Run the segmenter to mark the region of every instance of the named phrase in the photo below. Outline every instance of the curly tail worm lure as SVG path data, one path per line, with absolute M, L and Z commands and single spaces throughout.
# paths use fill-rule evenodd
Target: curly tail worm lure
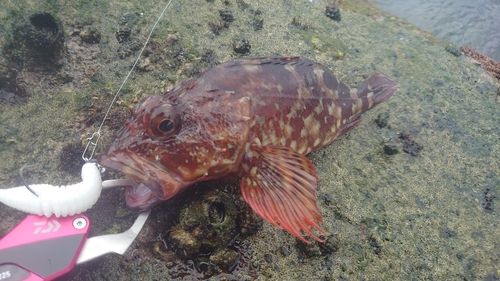
M 31 193 L 25 186 L 21 186 L 7 189 L 0 189 L 0 202 L 13 208 L 32 214 L 43 215 L 49 217 L 53 215 L 57 217 L 63 217 L 81 213 L 93 206 L 99 197 L 102 189 L 101 175 L 96 163 L 85 163 L 82 168 L 82 182 L 71 185 L 63 186 L 55 186 L 47 184 L 42 184 L 30 185 L 30 187 L 36 194 Z
M 92 134 L 87 140 L 88 142 L 82 155 L 82 157 L 87 163 L 83 165 L 81 174 L 82 178 L 82 182 L 71 185 L 63 186 L 55 186 L 47 184 L 26 185 L 7 189 L 0 189 L 0 202 L 11 207 L 31 214 L 61 217 L 69 216 L 81 213 L 92 207 L 96 202 L 99 197 L 103 187 L 113 187 L 139 184 L 132 180 L 113 180 L 102 182 L 100 172 L 97 164 L 89 162 L 94 156 L 99 139 L 101 135 L 101 130 L 108 115 L 122 88 L 135 68 L 143 52 L 149 41 L 154 30 L 170 4 L 172 0 L 169 0 L 153 26 L 135 62 L 116 93 L 97 131 Z

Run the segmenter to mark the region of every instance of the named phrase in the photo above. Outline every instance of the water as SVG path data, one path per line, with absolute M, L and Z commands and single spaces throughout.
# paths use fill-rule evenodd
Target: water
M 431 32 L 435 35 L 440 38 L 446 39 L 455 44 L 460 46 L 471 45 L 476 51 L 484 53 L 495 60 L 500 61 L 500 0 L 478 0 L 474 1 L 466 0 L 372 0 L 372 2 L 377 3 L 379 8 L 397 16 L 405 19 L 424 30 Z

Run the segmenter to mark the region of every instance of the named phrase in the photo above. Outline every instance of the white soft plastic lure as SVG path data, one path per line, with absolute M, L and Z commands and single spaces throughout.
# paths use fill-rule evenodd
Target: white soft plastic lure
M 30 185 L 30 187 L 38 196 L 38 197 L 29 191 L 25 186 L 21 186 L 7 189 L 0 189 L 0 202 L 11 207 L 31 214 L 42 215 L 49 217 L 53 215 L 57 217 L 63 217 L 70 216 L 81 213 L 92 207 L 98 199 L 102 190 L 102 182 L 99 169 L 95 163 L 85 163 L 82 168 L 82 182 L 66 186 L 55 186 L 47 184 L 42 184 Z

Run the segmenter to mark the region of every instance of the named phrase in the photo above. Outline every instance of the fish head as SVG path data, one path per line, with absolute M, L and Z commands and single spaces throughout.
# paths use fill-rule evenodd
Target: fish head
M 116 134 L 115 139 L 110 147 L 98 157 L 98 162 L 104 167 L 121 173 L 141 183 L 140 188 L 128 188 L 126 192 L 126 200 L 129 207 L 133 209 L 144 209 L 168 199 L 181 192 L 194 183 L 201 181 L 220 178 L 229 173 L 241 160 L 249 132 L 249 115 L 250 105 L 248 97 L 230 102 L 224 96 L 198 99 L 188 102 L 171 101 L 167 96 L 151 96 L 140 102 L 133 115 Z

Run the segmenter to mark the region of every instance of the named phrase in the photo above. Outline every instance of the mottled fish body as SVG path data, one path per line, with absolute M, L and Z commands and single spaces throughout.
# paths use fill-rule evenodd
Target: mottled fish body
M 134 208 L 147 208 L 163 200 L 167 200 L 196 182 L 227 177 L 241 177 L 241 191 L 244 198 L 254 211 L 271 223 L 304 241 L 302 231 L 316 240 L 320 240 L 310 229 L 315 228 L 320 232 L 325 233 L 318 224 L 322 220 L 316 202 L 317 173 L 313 164 L 305 155 L 329 144 L 358 125 L 360 121 L 360 114 L 389 98 L 397 88 L 396 84 L 377 72 L 369 77 L 354 90 L 337 80 L 329 70 L 318 63 L 298 57 L 260 57 L 247 59 L 240 59 L 221 64 L 195 78 L 177 84 L 173 90 L 161 96 L 149 96 L 138 106 L 133 116 L 118 132 L 112 146 L 98 158 L 101 165 L 128 175 L 144 184 L 142 188 L 127 191 L 127 203 Z

